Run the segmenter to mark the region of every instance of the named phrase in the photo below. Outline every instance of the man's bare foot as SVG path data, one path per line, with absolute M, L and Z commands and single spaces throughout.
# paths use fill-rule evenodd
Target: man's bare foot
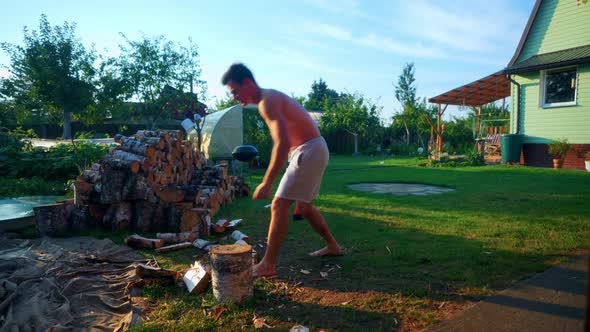
M 308 255 L 316 257 L 327 256 L 339 256 L 343 254 L 343 251 L 341 247 L 337 246 L 333 247 L 331 246 L 327 246 Z
M 274 267 L 270 267 L 265 264 L 262 262 L 259 263 L 253 266 L 252 275 L 254 278 L 261 277 L 267 277 L 276 276 L 277 274 L 276 270 Z

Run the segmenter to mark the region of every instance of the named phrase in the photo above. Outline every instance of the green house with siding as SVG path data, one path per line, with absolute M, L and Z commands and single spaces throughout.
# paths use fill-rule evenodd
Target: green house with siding
M 510 132 L 522 135 L 522 149 L 521 162 L 526 165 L 541 166 L 552 166 L 551 157 L 547 152 L 547 144 L 553 140 L 565 138 L 574 145 L 574 149 L 566 156 L 564 168 L 584 168 L 583 152 L 590 149 L 590 2 L 570 0 L 537 0 L 513 57 L 504 72 L 511 78 L 511 118 Z
M 525 165 L 551 167 L 552 159 L 547 150 L 547 144 L 555 140 L 566 139 L 573 144 L 573 150 L 567 153 L 563 167 L 584 169 L 584 153 L 590 150 L 590 0 L 537 0 L 528 21 L 514 55 L 506 68 L 483 78 L 429 99 L 429 102 L 439 104 L 439 119 L 447 105 L 471 106 L 475 111 L 478 119 L 483 105 L 508 97 L 511 98 L 510 134 L 518 134 L 517 139 L 521 144 L 520 163 Z

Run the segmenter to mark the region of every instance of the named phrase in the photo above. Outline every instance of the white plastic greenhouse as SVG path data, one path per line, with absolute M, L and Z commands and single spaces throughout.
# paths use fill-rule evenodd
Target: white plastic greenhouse
M 232 159 L 232 152 L 235 147 L 243 144 L 243 107 L 239 104 L 226 109 L 209 114 L 205 117 L 202 129 L 202 149 L 207 159 L 213 161 L 223 159 Z M 196 136 L 195 131 L 192 131 L 188 136 Z M 196 137 L 192 138 L 196 141 Z

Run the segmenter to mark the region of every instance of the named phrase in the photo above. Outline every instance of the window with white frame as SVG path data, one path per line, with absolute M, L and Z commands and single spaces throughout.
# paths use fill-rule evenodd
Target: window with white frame
M 577 71 L 575 67 L 573 68 L 563 68 L 555 70 L 542 71 L 542 84 L 541 103 L 542 107 L 554 107 L 576 105 Z

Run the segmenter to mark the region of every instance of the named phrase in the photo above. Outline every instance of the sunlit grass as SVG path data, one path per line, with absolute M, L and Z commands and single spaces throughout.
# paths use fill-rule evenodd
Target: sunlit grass
M 299 323 L 314 329 L 353 330 L 394 328 L 419 329 L 445 317 L 447 308 L 457 310 L 469 303 L 490 295 L 565 259 L 587 245 L 590 234 L 590 172 L 503 166 L 456 168 L 417 168 L 418 160 L 413 158 L 394 159 L 381 157 L 332 157 L 316 204 L 324 214 L 334 235 L 345 248 L 345 256 L 319 259 L 307 257 L 307 253 L 322 247 L 322 241 L 305 222 L 292 222 L 280 255 L 279 278 L 270 282 L 259 280 L 255 282 L 255 297 L 245 304 L 233 306 L 216 321 L 209 313 L 213 301 L 211 291 L 201 296 L 190 295 L 175 287 L 152 286 L 148 293 L 156 309 L 138 330 L 229 330 L 252 329 L 252 316 L 265 317 L 270 325 L 284 329 Z M 240 229 L 257 241 L 265 241 L 270 211 L 264 207 L 269 201 L 254 201 L 245 197 L 222 209 L 217 218 L 243 218 L 244 222 Z M 401 196 L 358 192 L 348 189 L 347 184 L 361 182 L 413 182 L 454 188 L 455 192 L 426 196 Z M 146 257 L 155 256 L 161 266 L 176 269 L 186 268 L 195 257 L 202 254 L 195 249 L 186 249 L 175 253 L 160 254 L 144 251 Z M 247 174 L 248 183 L 254 189 L 264 170 L 250 170 Z M 328 279 L 320 280 L 319 271 L 330 271 Z M 312 271 L 310 275 L 300 274 L 301 268 Z M 285 290 L 280 286 L 283 282 L 291 285 Z

